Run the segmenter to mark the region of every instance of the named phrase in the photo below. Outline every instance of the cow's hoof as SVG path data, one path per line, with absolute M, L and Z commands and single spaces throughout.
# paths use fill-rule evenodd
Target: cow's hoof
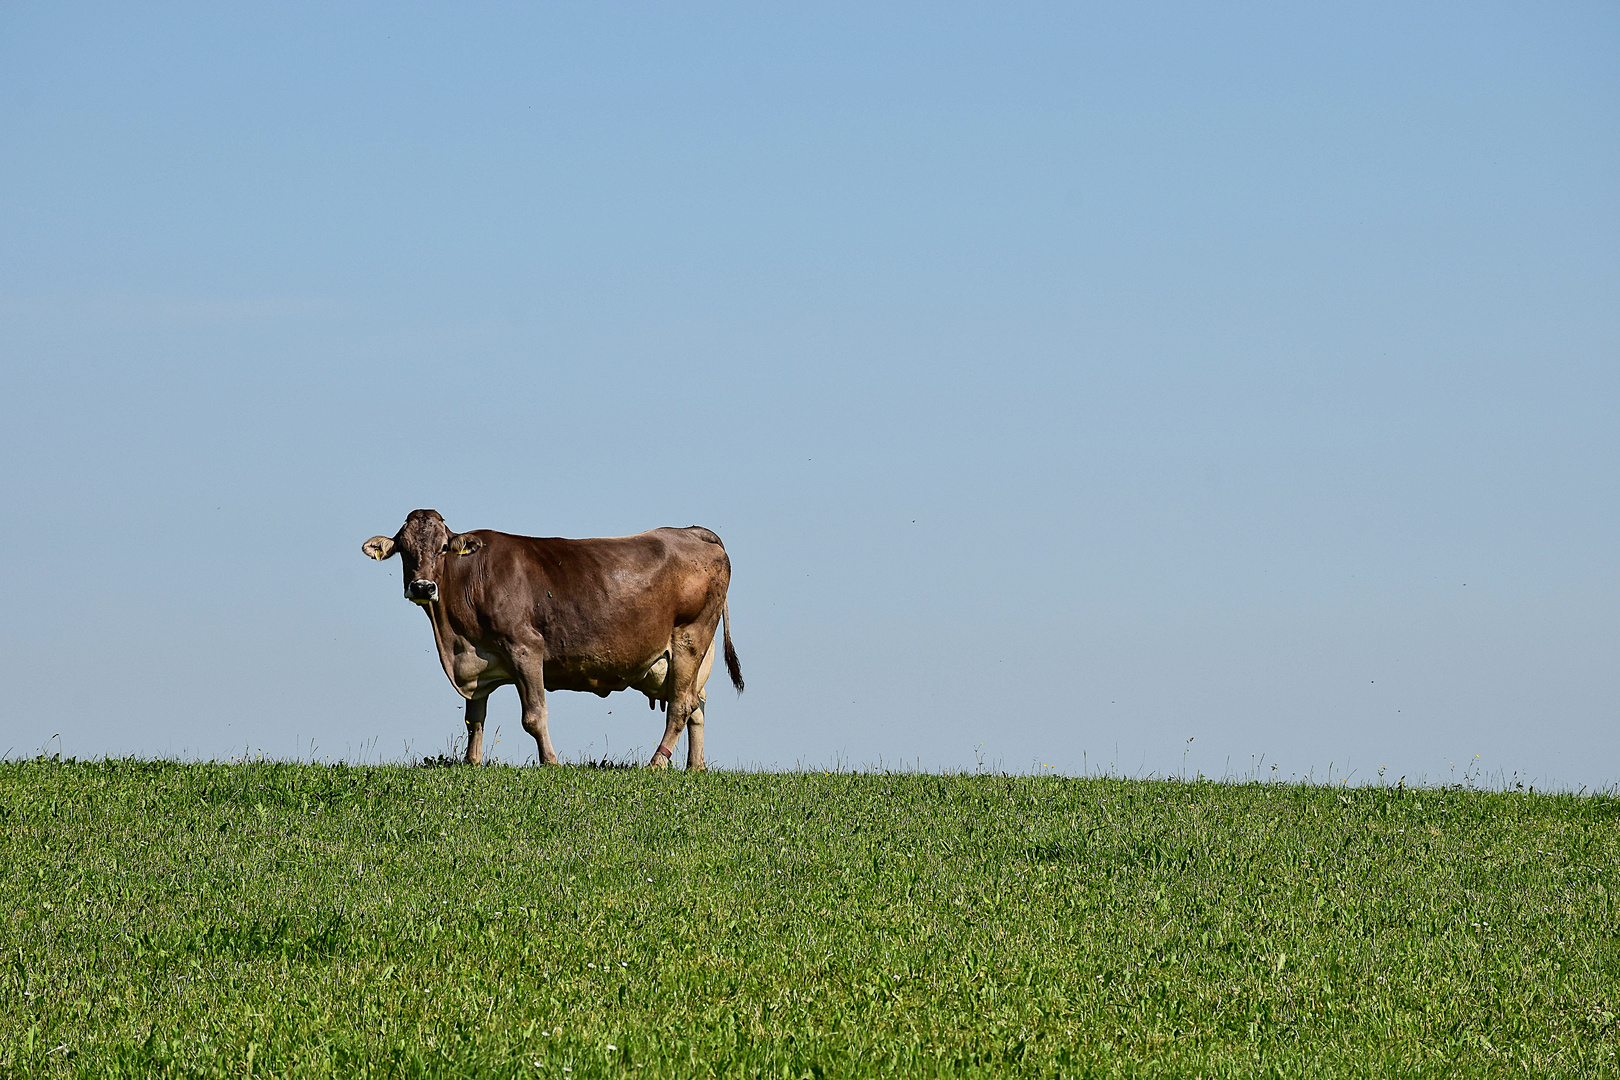
M 646 764 L 646 769 L 654 771 L 663 770 L 669 768 L 669 760 L 661 755 L 656 755 Z

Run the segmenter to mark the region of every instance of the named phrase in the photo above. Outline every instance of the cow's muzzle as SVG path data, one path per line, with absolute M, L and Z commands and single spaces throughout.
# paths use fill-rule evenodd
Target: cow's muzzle
M 434 602 L 438 600 L 438 587 L 435 582 L 423 580 L 414 580 L 407 585 L 404 597 L 414 603 L 423 604 Z

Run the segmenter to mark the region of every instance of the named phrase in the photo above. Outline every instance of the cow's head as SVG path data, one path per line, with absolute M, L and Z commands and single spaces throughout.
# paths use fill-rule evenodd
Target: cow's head
M 373 559 L 384 560 L 398 553 L 402 562 L 405 598 L 415 603 L 425 605 L 439 600 L 439 577 L 446 558 L 473 554 L 483 545 L 476 536 L 452 534 L 437 510 L 420 509 L 412 512 L 394 537 L 375 536 L 362 545 L 363 552 Z

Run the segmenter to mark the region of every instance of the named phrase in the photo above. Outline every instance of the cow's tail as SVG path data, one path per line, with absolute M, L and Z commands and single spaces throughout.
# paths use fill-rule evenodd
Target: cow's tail
M 729 605 L 727 602 L 722 609 L 723 650 L 727 669 L 731 680 L 738 694 L 744 691 L 744 682 L 740 667 L 740 663 L 729 633 Z

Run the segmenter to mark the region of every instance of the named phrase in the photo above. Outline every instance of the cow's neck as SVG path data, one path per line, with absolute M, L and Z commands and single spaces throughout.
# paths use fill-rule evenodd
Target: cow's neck
M 442 667 L 450 682 L 464 698 L 471 699 L 471 693 L 462 687 L 456 676 L 453 655 L 452 640 L 460 636 L 450 619 L 448 603 L 442 599 L 424 606 L 433 629 L 435 643 Z

